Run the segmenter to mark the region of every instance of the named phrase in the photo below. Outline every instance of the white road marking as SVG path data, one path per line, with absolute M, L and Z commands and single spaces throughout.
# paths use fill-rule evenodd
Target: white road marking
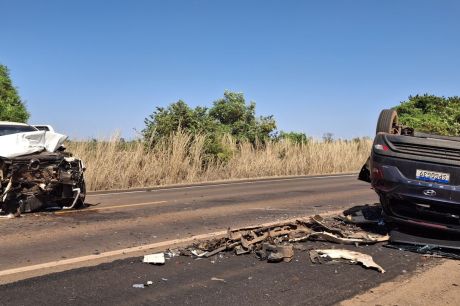
M 89 208 L 78 210 L 66 210 L 56 211 L 55 214 L 62 214 L 78 212 L 84 212 L 98 210 L 104 210 L 122 208 L 127 208 L 137 206 L 144 206 L 156 204 L 166 203 L 168 201 L 156 201 L 152 202 L 137 203 L 131 204 L 126 204 L 111 206 L 103 206 L 99 207 Z

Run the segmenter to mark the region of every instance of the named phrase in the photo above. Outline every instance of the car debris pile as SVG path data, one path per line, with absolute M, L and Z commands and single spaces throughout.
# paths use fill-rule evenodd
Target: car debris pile
M 172 258 L 178 253 L 183 256 L 190 256 L 196 258 L 208 258 L 222 252 L 233 252 L 237 255 L 253 253 L 259 260 L 270 262 L 288 262 L 292 260 L 294 255 L 294 250 L 308 251 L 309 247 L 299 243 L 307 241 L 323 241 L 346 245 L 367 245 L 387 241 L 390 236 L 366 231 L 353 224 L 345 222 L 339 217 L 325 219 L 317 215 L 307 220 L 302 219 L 265 226 L 248 227 L 237 229 L 229 229 L 225 237 L 203 241 L 199 241 L 187 247 L 179 249 L 177 253 L 170 251 L 166 254 Z M 371 256 L 346 250 L 318 250 L 310 249 L 310 257 L 313 263 L 317 263 L 327 260 L 345 259 L 353 263 L 360 263 L 366 267 L 373 268 L 383 273 L 384 269 L 375 263 Z M 143 262 L 147 263 L 164 264 L 164 253 L 145 255 Z
M 38 131 L 33 127 L 24 124 L 0 122 L 0 215 L 4 217 L 15 217 L 24 212 L 31 212 L 46 208 L 73 208 L 83 204 L 86 190 L 83 175 L 85 169 L 81 160 L 73 157 L 71 153 L 65 152 L 64 142 L 67 136 L 47 131 Z

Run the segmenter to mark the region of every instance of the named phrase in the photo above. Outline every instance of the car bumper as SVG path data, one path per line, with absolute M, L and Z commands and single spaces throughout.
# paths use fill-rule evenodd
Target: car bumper
M 379 174 L 379 178 L 372 178 L 372 185 L 376 191 L 380 196 L 383 209 L 386 220 L 391 222 L 440 230 L 449 231 L 460 233 L 460 186 L 448 185 L 421 181 L 409 178 L 403 175 L 397 166 L 380 165 L 374 162 L 372 169 L 378 168 Z

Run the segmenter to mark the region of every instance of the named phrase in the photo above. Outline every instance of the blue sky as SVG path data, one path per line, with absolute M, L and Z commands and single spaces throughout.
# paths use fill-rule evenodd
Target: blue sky
M 372 136 L 380 109 L 398 104 L 412 94 L 423 93 L 450 96 L 460 94 L 460 2 L 439 0 L 393 1 L 354 0 L 330 1 L 192 1 L 44 1 L 0 0 L 0 62 L 10 68 L 12 78 L 32 114 L 30 123 L 48 123 L 74 138 L 107 136 L 119 129 L 124 137 L 134 137 L 143 127 L 143 119 L 158 106 L 165 106 L 181 98 L 193 106 L 210 106 L 226 89 L 245 93 L 246 99 L 256 101 L 258 115 L 274 114 L 279 129 L 301 131 L 318 138 L 330 131 L 337 137 Z

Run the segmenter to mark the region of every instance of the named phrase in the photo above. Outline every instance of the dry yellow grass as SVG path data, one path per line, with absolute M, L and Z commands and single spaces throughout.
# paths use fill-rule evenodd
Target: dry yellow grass
M 255 148 L 249 143 L 237 144 L 231 137 L 227 137 L 222 141 L 230 153 L 230 159 L 225 162 L 213 161 L 203 168 L 204 152 L 204 137 L 192 137 L 184 132 L 177 132 L 162 143 L 157 145 L 151 150 L 147 152 L 143 142 L 131 142 L 127 145 L 116 138 L 106 141 L 95 141 L 72 142 L 68 144 L 68 150 L 85 162 L 87 169 L 85 174 L 88 190 L 122 189 L 154 186 L 178 183 L 188 183 L 232 179 L 295 175 L 328 174 L 358 171 L 369 155 L 371 144 L 370 140 L 343 141 L 339 140 L 327 143 L 319 141 L 311 141 L 307 144 L 295 144 L 288 141 L 270 142 L 262 146 Z

